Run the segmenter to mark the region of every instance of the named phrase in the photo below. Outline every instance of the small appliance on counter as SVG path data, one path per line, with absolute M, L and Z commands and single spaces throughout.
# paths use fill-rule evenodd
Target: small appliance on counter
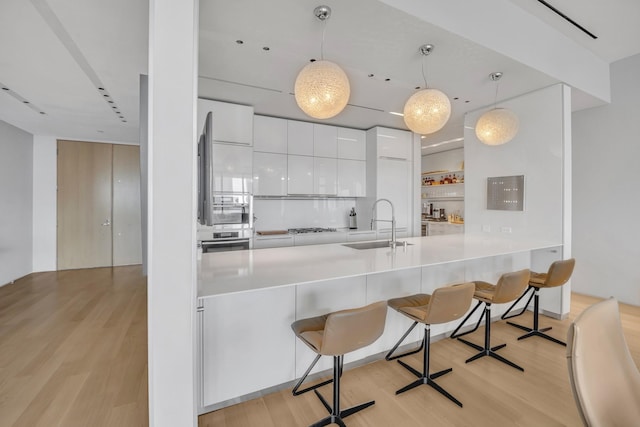
M 349 229 L 357 229 L 357 221 L 355 209 L 353 206 L 349 215 Z

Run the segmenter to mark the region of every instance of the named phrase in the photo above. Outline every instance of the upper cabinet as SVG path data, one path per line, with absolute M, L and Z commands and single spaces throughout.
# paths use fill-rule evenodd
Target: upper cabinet
M 337 130 L 337 157 L 341 159 L 358 160 L 366 160 L 366 132 L 362 130 L 338 127 Z
M 252 193 L 252 147 L 233 144 L 212 144 L 212 154 L 213 192 L 238 193 Z
M 313 156 L 320 157 L 337 158 L 337 128 L 334 126 L 318 124 L 313 124 L 313 145 L 314 143 Z
M 287 139 L 288 155 L 301 155 L 314 156 L 314 127 L 313 123 L 287 120 L 288 131 L 287 129 Z
M 198 98 L 197 125 L 197 132 L 199 136 L 202 133 L 206 117 L 209 112 L 212 112 L 213 121 L 212 126 L 212 137 L 213 141 L 218 142 L 232 143 L 249 145 L 253 145 L 253 120 L 254 116 L 252 107 L 209 100 Z
M 255 115 L 254 118 L 254 150 L 261 152 L 276 153 L 287 154 L 287 120 L 285 119 Z
M 412 133 L 410 132 L 395 129 L 383 128 L 379 127 L 377 134 L 377 156 L 382 157 L 409 160 L 407 159 L 412 159 Z

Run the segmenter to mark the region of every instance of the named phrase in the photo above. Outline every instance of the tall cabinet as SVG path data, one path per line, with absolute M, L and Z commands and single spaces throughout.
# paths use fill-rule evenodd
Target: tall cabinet
M 390 200 L 393 204 L 397 228 L 406 230 L 407 236 L 419 235 L 419 228 L 415 213 L 416 208 L 419 202 L 415 192 L 419 191 L 420 175 L 419 167 L 415 163 L 416 144 L 412 132 L 379 127 L 375 127 L 367 131 L 366 173 L 367 177 L 367 197 L 357 201 L 358 214 L 368 225 L 373 217 L 372 207 L 375 201 L 382 198 Z M 392 215 L 390 205 L 385 202 L 379 202 L 375 208 L 375 218 L 382 220 L 390 220 Z M 391 223 L 376 222 L 373 229 L 380 230 L 390 229 Z

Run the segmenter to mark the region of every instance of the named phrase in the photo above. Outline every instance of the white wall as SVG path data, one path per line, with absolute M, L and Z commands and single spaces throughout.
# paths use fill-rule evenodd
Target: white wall
M 149 66 L 148 227 L 148 335 L 149 425 L 153 427 L 197 426 L 196 405 L 196 330 L 195 326 L 196 306 L 196 120 L 198 32 L 198 19 L 197 0 L 151 0 L 149 15 Z
M 33 272 L 54 271 L 57 267 L 56 255 L 57 251 L 57 148 L 57 141 L 55 137 L 51 136 L 34 135 L 33 140 L 33 266 Z
M 33 170 L 33 136 L 0 120 L 0 287 L 32 272 L 32 226 L 33 200 L 32 196 Z
M 573 278 L 573 289 L 577 292 L 603 297 L 613 296 L 626 303 L 640 305 L 640 275 L 637 264 L 640 259 L 640 222 L 636 219 L 640 208 L 640 169 L 638 165 L 640 157 L 640 144 L 637 125 L 640 118 L 640 54 L 616 62 L 611 65 L 611 78 L 612 101 L 610 105 L 577 112 L 573 115 L 573 252 L 577 261 Z
M 562 244 L 563 239 L 564 157 L 565 122 L 571 118 L 565 116 L 565 102 L 569 102 L 562 85 L 556 85 L 503 102 L 497 106 L 512 109 L 519 117 L 520 125 L 518 134 L 511 142 L 498 146 L 487 146 L 477 139 L 473 128 L 478 118 L 486 109 L 467 114 L 465 121 L 465 232 L 482 232 L 484 226 L 490 227 L 490 233 L 501 233 L 504 227 L 510 228 L 513 235 L 530 235 Z M 525 175 L 525 211 L 499 211 L 486 209 L 487 177 Z

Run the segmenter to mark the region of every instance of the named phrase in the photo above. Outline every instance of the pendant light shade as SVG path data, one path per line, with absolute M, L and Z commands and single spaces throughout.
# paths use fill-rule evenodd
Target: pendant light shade
M 300 109 L 311 117 L 318 119 L 327 119 L 335 116 L 341 112 L 347 104 L 350 96 L 350 85 L 346 73 L 336 64 L 324 59 L 324 42 L 326 25 L 323 29 L 321 49 L 321 60 L 311 62 L 300 71 L 295 81 L 294 94 L 296 102 Z M 319 6 L 314 9 L 315 17 L 325 24 L 331 15 L 331 8 L 327 6 Z
M 405 123 L 410 130 L 419 134 L 428 134 L 433 133 L 439 130 L 446 124 L 450 117 L 451 113 L 451 104 L 449 99 L 442 91 L 435 89 L 427 88 L 427 82 L 424 67 L 424 59 L 423 57 L 422 72 L 425 84 L 425 88 L 414 94 L 409 98 L 405 104 L 403 113 Z M 434 46 L 430 44 L 425 44 L 419 48 L 419 52 L 424 56 L 429 55 L 433 50 Z
M 436 89 L 424 89 L 410 96 L 404 107 L 404 121 L 411 131 L 420 134 L 428 134 L 433 133 L 439 130 L 446 124 L 450 117 L 451 113 L 451 106 L 449 98 L 442 92 Z
M 478 139 L 484 144 L 493 146 L 505 144 L 513 139 L 517 133 L 519 128 L 519 121 L 517 116 L 513 111 L 503 108 L 496 108 L 498 88 L 498 82 L 504 73 L 499 72 L 490 73 L 490 79 L 496 83 L 496 92 L 494 102 L 494 108 L 482 114 L 476 123 L 475 132 Z
M 334 117 L 342 111 L 348 102 L 350 94 L 350 86 L 348 78 L 344 71 L 336 64 L 332 62 L 324 60 L 320 60 L 308 64 L 301 70 L 296 79 L 294 91 L 297 104 L 306 114 L 314 118 L 323 119 Z
M 499 145 L 504 144 L 512 140 L 518 132 L 519 126 L 519 121 L 517 115 L 510 110 L 502 108 L 495 108 L 483 114 L 478 120 L 476 124 L 475 131 L 476 135 L 480 141 L 487 145 Z

